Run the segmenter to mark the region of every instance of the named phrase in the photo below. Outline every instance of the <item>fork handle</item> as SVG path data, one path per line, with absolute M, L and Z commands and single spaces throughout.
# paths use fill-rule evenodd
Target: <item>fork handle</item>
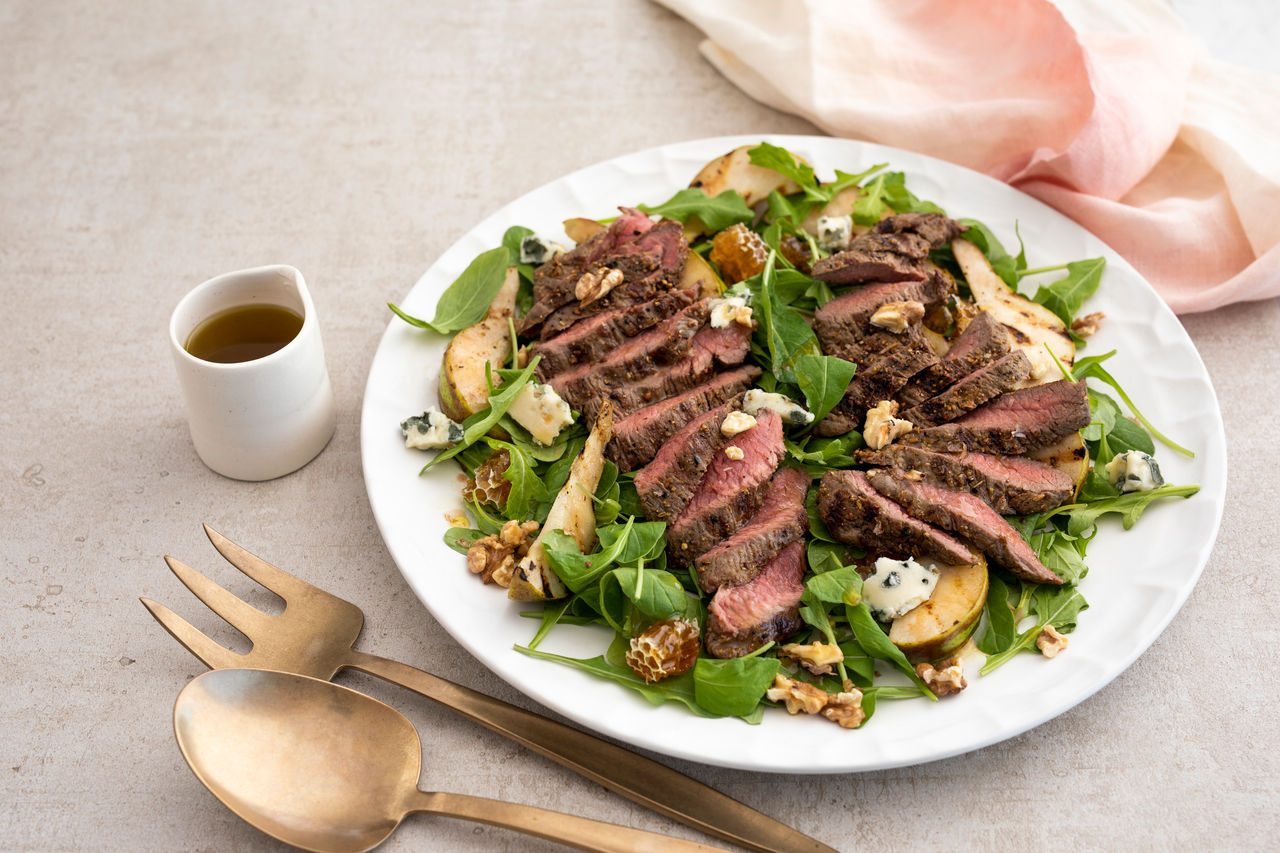
M 833 849 L 671 768 L 582 731 L 393 660 L 355 651 L 346 666 L 370 674 L 425 696 L 631 800 L 679 822 L 760 853 L 838 853 Z
M 729 853 L 722 849 L 646 831 L 557 812 L 536 807 L 468 795 L 418 791 L 408 805 L 411 810 L 468 820 L 513 830 L 593 853 Z

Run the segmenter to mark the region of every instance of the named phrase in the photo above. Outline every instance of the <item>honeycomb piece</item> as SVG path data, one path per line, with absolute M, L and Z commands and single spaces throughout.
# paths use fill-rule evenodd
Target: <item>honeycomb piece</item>
M 502 476 L 510 465 L 510 456 L 508 450 L 498 450 L 476 469 L 474 477 L 467 480 L 463 488 L 463 497 L 467 502 L 488 503 L 500 509 L 505 506 L 512 484 Z
M 768 256 L 768 247 L 762 238 L 742 224 L 737 224 L 718 233 L 713 241 L 710 259 L 719 269 L 722 279 L 728 284 L 734 284 L 758 274 L 763 268 Z
M 690 670 L 696 661 L 699 649 L 699 631 L 696 622 L 680 618 L 655 623 L 630 641 L 630 649 L 624 658 L 632 671 L 647 682 L 655 682 L 667 677 L 682 674 Z

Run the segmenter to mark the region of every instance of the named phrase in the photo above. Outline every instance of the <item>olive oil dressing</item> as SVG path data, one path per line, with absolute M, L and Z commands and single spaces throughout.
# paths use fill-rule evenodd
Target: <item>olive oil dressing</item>
M 215 363 L 240 363 L 262 358 L 281 349 L 296 337 L 303 325 L 303 318 L 291 309 L 274 304 L 252 304 L 233 307 L 214 314 L 195 327 L 183 347 L 196 358 Z

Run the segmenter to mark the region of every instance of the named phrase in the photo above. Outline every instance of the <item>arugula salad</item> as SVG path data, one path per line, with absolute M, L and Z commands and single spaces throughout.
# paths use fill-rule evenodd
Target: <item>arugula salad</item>
M 626 414 L 614 401 L 571 406 L 538 373 L 550 353 L 526 321 L 538 310 L 534 282 L 573 249 L 512 223 L 498 246 L 477 256 L 442 296 L 430 321 L 388 307 L 414 327 L 451 338 L 441 373 L 440 405 L 400 424 L 407 445 L 435 454 L 420 470 L 457 465 L 467 479 L 461 497 L 467 511 L 443 537 L 478 579 L 494 587 L 494 607 L 521 606 L 530 626 L 522 654 L 574 667 L 638 693 L 653 704 L 677 702 L 695 715 L 761 721 L 768 706 L 824 717 L 849 729 L 866 724 L 882 699 L 936 701 L 965 689 L 967 661 L 983 678 L 1020 654 L 1052 657 L 1067 648 L 1070 633 L 1087 629 L 1087 549 L 1096 536 L 1124 535 L 1103 517 L 1115 514 L 1127 532 L 1156 499 L 1194 496 L 1199 486 L 1163 483 L 1156 456 L 1194 453 L 1157 430 L 1106 367 L 1116 351 L 1091 353 L 1086 340 L 1106 318 L 1087 312 L 1088 300 L 1105 282 L 1105 259 L 1052 258 L 1032 268 L 1020 235 L 1015 254 L 981 221 L 957 218 L 962 237 L 930 247 L 922 263 L 952 290 L 939 304 L 907 318 L 942 357 L 977 314 L 988 312 L 1011 333 L 1039 378 L 1087 384 L 1088 424 L 1036 458 L 1071 477 L 1066 500 L 1038 512 L 1001 514 L 1059 583 L 1035 583 L 985 559 L 959 573 L 842 535 L 819 508 L 819 481 L 832 472 L 867 471 L 866 454 L 904 441 L 896 402 L 885 422 L 858 413 L 856 427 L 827 435 L 865 364 L 825 351 L 813 319 L 823 306 L 869 285 L 815 276 L 879 223 L 908 214 L 947 214 L 908 190 L 907 176 L 880 163 L 820 181 L 811 165 L 784 148 L 761 142 L 709 162 L 688 187 L 659 203 L 640 203 L 616 219 L 566 221 L 568 243 L 586 246 L 639 210 L 653 227 L 675 221 L 688 254 L 673 287 L 743 331 L 753 394 L 783 414 L 780 470 L 795 469 L 811 481 L 803 502 L 802 573 L 795 630 L 730 657 L 710 653 L 706 634 L 714 597 L 700 582 L 698 569 L 673 552 L 672 520 L 652 517 L 635 482 L 644 469 L 617 464 L 610 448 L 614 425 Z M 600 626 L 599 655 L 574 659 L 539 648 L 549 634 L 565 624 Z M 629 286 L 631 278 L 602 268 L 577 279 L 577 300 L 583 304 Z M 902 610 L 871 585 L 897 584 L 917 571 L 931 594 Z M 957 251 L 961 241 L 977 247 L 979 263 Z M 758 408 L 747 419 L 764 424 L 765 412 Z

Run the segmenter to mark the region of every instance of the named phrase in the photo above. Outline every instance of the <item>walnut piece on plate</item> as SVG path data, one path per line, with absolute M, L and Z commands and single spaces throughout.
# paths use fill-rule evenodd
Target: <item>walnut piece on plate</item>
M 507 588 L 516 563 L 529 552 L 532 534 L 538 530 L 539 524 L 534 521 L 519 522 L 508 520 L 498 534 L 491 534 L 475 541 L 467 551 L 467 563 L 469 571 L 479 575 L 484 584 L 493 583 Z

